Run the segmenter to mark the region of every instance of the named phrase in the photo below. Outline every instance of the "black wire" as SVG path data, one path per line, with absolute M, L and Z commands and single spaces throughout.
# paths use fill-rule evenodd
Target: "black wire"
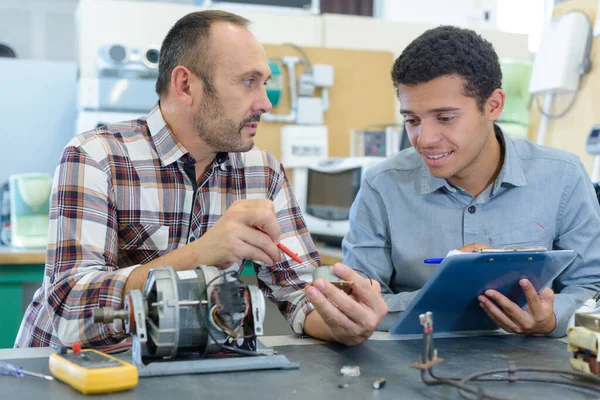
M 433 371 L 433 365 L 428 368 L 421 369 L 421 378 L 423 383 L 429 386 L 433 386 L 446 384 L 457 388 L 460 396 L 468 400 L 477 400 L 487 398 L 493 400 L 510 400 L 507 398 L 494 395 L 487 392 L 480 387 L 475 387 L 468 384 L 468 382 L 475 381 L 500 381 L 515 382 L 519 381 L 560 384 L 582 389 L 600 392 L 600 377 L 595 376 L 576 371 L 561 370 L 549 368 L 519 367 L 514 366 L 514 362 L 510 361 L 508 368 L 478 372 L 472 374 L 462 378 L 437 376 Z M 432 355 L 433 347 L 433 330 L 424 325 L 424 330 L 422 338 L 421 360 L 420 363 L 425 364 L 434 360 Z M 573 378 L 580 378 L 588 382 L 575 382 L 571 380 L 557 379 L 549 377 L 520 377 L 516 376 L 516 372 L 530 372 L 538 374 L 554 374 L 567 375 Z M 494 378 L 487 378 L 483 379 L 482 377 L 497 374 L 506 374 L 506 377 Z M 427 372 L 433 380 L 427 379 Z M 474 398 L 471 394 L 477 395 Z
M 229 346 L 222 344 L 216 340 L 211 331 L 210 326 L 210 322 L 208 316 L 208 312 L 204 315 L 203 305 L 200 303 L 200 316 L 204 323 L 207 331 L 210 337 L 216 345 L 220 347 L 221 349 L 245 355 L 252 356 L 261 356 L 262 354 L 254 351 L 250 351 Z M 238 274 L 236 270 L 222 273 L 207 283 L 206 283 L 205 287 L 200 296 L 200 301 L 207 295 L 208 291 L 208 287 L 215 281 L 220 278 L 224 279 L 228 275 L 236 276 L 236 278 Z M 206 297 L 207 301 L 207 310 L 209 309 L 208 304 L 211 300 Z M 204 277 L 204 270 L 203 275 Z
M 474 387 L 466 384 L 471 381 L 493 381 L 500 382 L 504 381 L 508 382 L 517 381 L 546 383 L 561 384 L 576 388 L 600 392 L 600 386 L 594 386 L 590 384 L 552 378 L 536 377 L 510 377 L 481 379 L 482 376 L 504 373 L 529 372 L 544 374 L 552 374 L 569 375 L 600 384 L 600 377 L 586 374 L 576 371 L 559 370 L 555 369 L 526 367 L 516 368 L 514 370 L 502 369 L 479 372 L 470 375 L 461 379 L 457 382 L 458 378 L 440 377 L 433 373 L 433 367 L 421 371 L 421 377 L 423 382 L 427 385 L 432 386 L 446 384 L 457 388 L 460 396 L 468 400 L 484 398 L 495 400 L 507 400 L 507 398 L 491 394 L 478 387 Z M 434 380 L 426 380 L 426 371 Z M 476 397 L 470 396 L 475 393 Z

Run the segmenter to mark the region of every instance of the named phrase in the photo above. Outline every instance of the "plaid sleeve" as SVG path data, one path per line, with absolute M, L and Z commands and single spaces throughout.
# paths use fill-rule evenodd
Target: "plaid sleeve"
M 92 324 L 92 309 L 99 307 L 120 308 L 125 281 L 135 267 L 117 269 L 118 242 L 117 229 L 117 215 L 112 184 L 108 172 L 81 147 L 69 146 L 64 149 L 58 168 L 55 173 L 51 197 L 49 239 L 46 267 L 45 295 L 54 333 L 62 343 L 69 345 L 77 341 L 89 346 L 113 344 L 123 340 L 125 333 L 109 324 Z
M 278 173 L 271 188 L 271 199 L 274 203 L 277 220 L 281 227 L 281 242 L 301 257 L 305 261 L 299 264 L 285 256 L 282 262 L 268 266 L 254 263 L 259 285 L 266 297 L 275 302 L 282 315 L 287 319 L 296 333 L 303 333 L 304 319 L 314 308 L 307 299 L 304 290 L 307 279 L 311 280 L 314 268 L 321 265 L 321 260 L 316 250 L 301 214 L 300 209 L 293 194 L 283 166 L 276 162 L 272 169 Z

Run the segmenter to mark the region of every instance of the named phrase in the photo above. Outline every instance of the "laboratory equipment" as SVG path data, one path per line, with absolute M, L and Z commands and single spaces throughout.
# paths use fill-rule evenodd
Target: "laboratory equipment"
M 9 177 L 10 207 L 10 213 L 11 245 L 15 247 L 26 248 L 43 248 L 47 246 L 48 242 L 49 214 L 49 200 L 52 184 L 52 178 L 50 175 L 41 173 L 29 173 L 27 174 L 14 174 Z
M 246 285 L 238 280 L 236 271 L 221 272 L 217 268 L 202 265 L 192 270 L 176 271 L 170 266 L 151 269 L 143 291 L 133 290 L 126 295 L 123 309 L 103 308 L 94 309 L 93 320 L 97 323 L 113 323 L 116 319 L 123 322 L 126 333 L 132 337 L 132 362 L 138 368 L 139 377 L 163 375 L 286 368 L 298 368 L 297 364 L 290 363 L 284 355 L 272 355 L 272 350 L 261 347 L 257 337 L 263 334 L 263 324 L 265 313 L 264 297 L 256 286 Z M 235 355 L 239 357 L 225 357 Z
M 402 125 L 387 125 L 381 127 L 362 129 L 356 129 L 351 131 L 350 146 L 350 156 L 355 157 L 371 156 L 374 157 L 390 157 L 402 150 L 412 147 L 405 129 Z
M 309 167 L 293 169 L 293 189 L 302 212 L 308 229 L 315 240 L 324 242 L 335 246 L 339 246 L 343 238 L 349 230 L 349 216 L 350 208 L 359 190 L 366 171 L 384 159 L 380 157 L 350 157 L 346 158 L 332 158 L 316 163 Z

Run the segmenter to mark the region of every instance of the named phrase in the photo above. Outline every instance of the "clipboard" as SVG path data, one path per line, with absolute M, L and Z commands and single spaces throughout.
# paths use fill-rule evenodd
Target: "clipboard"
M 525 296 L 518 282 L 523 278 L 528 278 L 537 292 L 550 285 L 557 276 L 576 258 L 576 252 L 572 250 L 554 250 L 552 251 L 526 251 L 467 253 L 456 254 L 446 257 L 423 287 L 415 298 L 393 324 L 389 331 L 392 335 L 407 334 L 422 334 L 424 329 L 419 322 L 419 315 L 428 311 L 434 312 L 435 332 L 454 332 L 494 330 L 499 328 L 480 307 L 477 297 L 488 289 L 495 289 L 523 308 L 527 303 Z

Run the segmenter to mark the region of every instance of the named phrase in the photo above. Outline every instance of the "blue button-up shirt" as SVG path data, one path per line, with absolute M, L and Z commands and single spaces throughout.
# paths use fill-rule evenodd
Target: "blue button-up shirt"
M 577 156 L 560 150 L 537 145 L 527 140 L 512 140 L 497 129 L 497 137 L 504 146 L 504 163 L 496 180 L 477 197 L 431 174 L 419 154 L 412 147 L 368 170 L 350 213 L 350 230 L 343 242 L 344 263 L 377 278 L 382 285 L 382 292 L 391 313 L 403 311 L 438 266 L 434 264 L 424 264 L 424 258 L 444 257 L 448 252 L 473 242 L 479 242 L 495 247 L 514 244 L 527 246 L 542 245 L 550 249 L 571 249 L 576 251 L 577 257 L 553 283 L 552 287 L 555 292 L 554 309 L 558 324 L 550 336 L 560 337 L 565 334 L 569 318 L 578 307 L 600 289 L 600 209 L 590 178 Z

